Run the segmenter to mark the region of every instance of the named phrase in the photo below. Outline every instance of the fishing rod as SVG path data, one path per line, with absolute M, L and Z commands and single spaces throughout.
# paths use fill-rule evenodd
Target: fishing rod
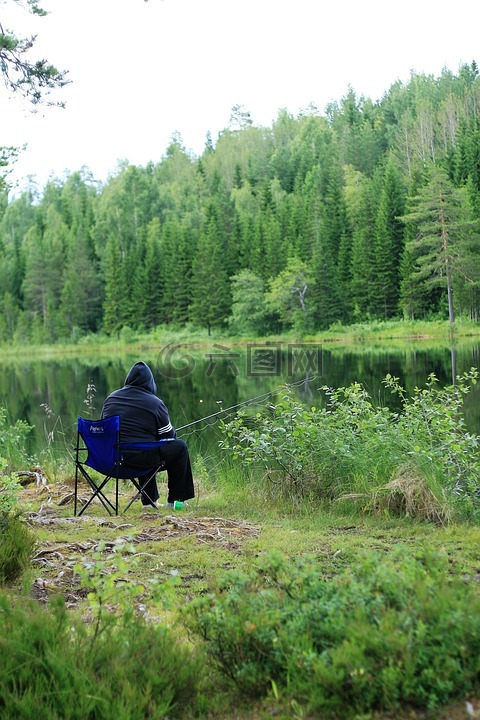
M 199 423 L 203 422 L 241 407 L 267 398 L 285 387 L 286 386 L 279 386 L 273 390 L 241 402 L 235 405 L 220 410 L 216 412 L 191 422 L 180 427 L 176 428 L 177 432 L 183 430 Z M 309 382 L 316 379 L 317 375 L 310 378 L 307 377 L 300 381 L 291 384 L 287 384 L 286 387 L 289 388 L 295 387 Z

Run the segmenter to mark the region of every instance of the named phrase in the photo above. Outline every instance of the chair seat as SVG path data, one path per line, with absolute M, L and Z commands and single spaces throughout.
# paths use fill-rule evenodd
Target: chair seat
M 135 443 L 120 443 L 120 431 L 121 421 L 119 415 L 100 420 L 91 420 L 79 417 L 77 424 L 77 441 L 75 459 L 75 476 L 74 515 L 77 516 L 78 494 L 78 482 L 81 475 L 86 480 L 92 491 L 92 495 L 78 513 L 79 517 L 94 500 L 98 499 L 109 514 L 119 515 L 119 480 L 130 480 L 137 491 L 123 510 L 124 513 L 142 493 L 146 495 L 144 488 L 150 479 L 158 472 L 166 469 L 165 463 L 162 459 L 152 467 L 134 467 L 126 464 L 123 458 L 123 452 L 129 451 L 154 449 L 174 439 L 166 438 L 155 441 Z M 107 494 L 107 485 L 111 479 L 115 483 L 115 495 L 112 501 Z M 92 476 L 91 469 L 101 476 L 99 480 Z

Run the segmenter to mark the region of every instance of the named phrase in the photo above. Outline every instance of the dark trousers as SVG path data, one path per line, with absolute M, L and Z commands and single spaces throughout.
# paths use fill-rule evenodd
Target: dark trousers
M 194 497 L 194 484 L 188 448 L 183 440 L 177 438 L 168 442 L 160 444 L 157 448 L 129 456 L 125 454 L 127 464 L 140 468 L 153 468 L 163 460 L 166 466 L 168 482 L 168 503 L 177 500 L 184 501 Z M 147 479 L 148 475 L 140 477 L 140 484 L 143 488 L 142 497 L 142 504 L 147 505 L 158 500 L 159 496 L 155 474 L 143 486 L 143 481 Z

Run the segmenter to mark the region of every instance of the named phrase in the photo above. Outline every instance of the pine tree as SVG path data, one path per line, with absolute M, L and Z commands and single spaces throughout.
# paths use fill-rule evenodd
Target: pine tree
M 192 301 L 190 307 L 190 319 L 196 324 L 207 328 L 209 334 L 212 327 L 224 325 L 230 312 L 231 300 L 229 282 L 223 259 L 224 253 L 224 244 L 215 209 L 211 206 L 206 224 L 200 235 L 197 251 L 192 266 Z
M 453 324 L 455 320 L 453 296 L 453 277 L 458 274 L 466 276 L 469 254 L 467 249 L 471 241 L 474 226 L 467 214 L 465 199 L 465 193 L 453 187 L 444 171 L 431 167 L 428 182 L 419 191 L 417 196 L 412 199 L 412 208 L 402 219 L 414 228 L 416 233 L 411 235 L 406 248 L 414 256 L 415 266 L 410 279 L 430 286 L 438 286 L 446 291 L 449 321 Z
M 34 225 L 39 214 L 39 207 L 34 203 L 35 197 L 32 190 L 24 193 L 18 198 L 9 203 L 0 222 L 0 245 L 3 249 L 0 253 L 0 293 L 7 292 L 11 294 L 20 309 L 23 303 L 23 293 L 22 286 L 25 274 L 26 259 L 25 254 L 25 237 L 29 229 Z
M 332 323 L 343 319 L 346 300 L 343 296 L 339 281 L 339 269 L 338 265 L 339 251 L 343 236 L 347 229 L 347 218 L 341 182 L 340 169 L 334 165 L 325 176 L 318 166 L 307 176 L 305 193 L 307 194 L 305 209 L 307 218 L 305 228 L 309 235 L 308 243 L 312 249 L 311 268 L 314 284 L 312 292 L 313 298 L 313 313 L 316 325 L 321 328 L 327 327 Z
M 125 322 L 125 289 L 123 285 L 123 279 L 124 275 L 122 265 L 122 258 L 118 245 L 112 237 L 107 244 L 105 263 L 105 296 L 103 310 L 103 330 L 108 334 L 118 333 Z
M 163 312 L 167 322 L 183 324 L 189 320 L 189 308 L 192 297 L 191 285 L 192 281 L 192 264 L 196 249 L 196 240 L 194 232 L 184 228 L 179 224 L 172 221 L 166 223 L 162 230 L 160 247 L 163 269 L 164 286 L 163 293 Z
M 374 185 L 372 180 L 348 165 L 345 169 L 345 188 L 346 212 L 352 238 L 350 258 L 349 307 L 348 305 L 349 318 L 355 321 L 361 321 L 369 317 L 371 305 L 371 295 L 374 276 L 374 245 L 372 239 L 374 235 L 375 219 L 375 212 Z
M 78 232 L 72 235 L 68 247 L 64 273 L 64 281 L 60 301 L 59 316 L 63 335 L 69 335 L 73 328 L 80 329 L 83 334 L 90 332 L 96 332 L 100 326 L 103 296 L 97 258 L 92 253 L 90 244 L 82 233 Z
M 23 287 L 25 310 L 37 317 L 39 328 L 43 327 L 42 336 L 45 341 L 54 341 L 56 334 L 56 325 L 55 316 L 59 306 L 63 282 L 64 260 L 67 230 L 55 206 L 49 206 L 45 218 L 45 225 L 42 232 L 37 226 L 33 226 L 27 233 L 26 242 L 27 249 L 25 275 Z
M 166 321 L 166 315 L 164 307 L 164 265 L 161 250 L 160 240 L 161 234 L 160 225 L 157 218 L 154 218 L 149 225 L 148 229 L 147 244 L 145 260 L 145 267 L 146 271 L 144 293 L 146 301 L 145 308 L 145 323 L 146 327 L 153 328 Z
M 400 266 L 403 255 L 404 227 L 401 217 L 404 211 L 404 202 L 405 192 L 402 180 L 394 161 L 390 156 L 386 164 L 379 204 L 376 217 L 375 238 L 375 277 L 372 288 L 373 313 L 385 319 L 395 316 L 398 311 L 400 291 Z

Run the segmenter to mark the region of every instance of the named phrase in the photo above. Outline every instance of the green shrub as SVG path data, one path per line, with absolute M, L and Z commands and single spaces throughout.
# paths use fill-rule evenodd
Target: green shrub
M 0 513 L 8 513 L 15 509 L 18 504 L 21 485 L 18 480 L 10 475 L 6 474 L 6 470 L 8 465 L 7 460 L 0 456 Z
M 17 516 L 13 514 L 0 511 L 0 585 L 11 584 L 20 577 L 30 562 L 35 543 L 35 539 L 25 523 Z
M 478 479 L 480 471 L 480 455 L 479 438 L 468 431 L 462 410 L 464 397 L 469 393 L 471 385 L 476 385 L 479 373 L 473 367 L 469 372 L 457 378 L 456 385 L 443 388 L 438 387 L 438 381 L 434 374 L 429 375 L 425 388 L 415 388 L 412 398 L 407 398 L 397 379 L 387 374 L 385 386 L 402 398 L 403 410 L 395 419 L 396 430 L 401 438 L 406 454 L 412 458 L 420 469 L 441 476 L 445 488 L 457 495 L 466 498 L 476 498 L 478 494 Z
M 321 578 L 314 562 L 288 563 L 278 555 L 272 555 L 256 569 L 247 574 L 229 573 L 217 591 L 195 601 L 186 610 L 185 620 L 190 629 L 202 637 L 219 670 L 244 694 L 265 699 L 272 687 L 277 698 L 302 704 L 310 712 L 347 716 L 409 706 L 433 708 L 478 689 L 480 665 L 480 599 L 475 588 L 466 585 L 463 577 L 450 576 L 448 557 L 424 551 L 415 558 L 407 556 L 412 551 L 400 547 L 392 560 L 382 561 L 375 553 L 359 559 L 354 568 L 332 579 Z
M 462 411 L 463 399 L 477 379 L 479 373 L 473 369 L 458 379 L 455 386 L 439 389 L 434 375 L 429 375 L 425 389 L 416 388 L 411 399 L 407 397 L 397 378 L 387 376 L 384 383 L 391 392 L 400 397 L 402 408 L 400 412 L 376 405 L 365 389 L 358 383 L 339 389 L 323 388 L 326 398 L 325 407 L 306 407 L 288 387 L 277 402 L 269 406 L 267 413 L 258 413 L 253 417 L 244 412 L 222 426 L 222 447 L 249 466 L 263 466 L 272 485 L 281 495 L 292 499 L 305 497 L 332 500 L 344 498 L 361 503 L 362 509 L 388 509 L 423 518 L 445 521 L 452 515 L 452 508 L 471 514 L 478 513 L 480 461 L 480 439 L 467 431 Z M 384 499 L 378 502 L 383 491 Z
M 32 429 L 25 421 L 18 420 L 14 423 L 9 422 L 7 411 L 5 407 L 0 406 L 0 436 L 1 440 L 0 451 L 0 456 L 7 460 L 7 471 L 9 472 L 13 469 L 24 469 L 25 464 L 31 464 L 31 459 L 26 452 L 25 445 L 27 436 Z
M 119 624 L 104 625 L 100 633 L 67 613 L 63 600 L 52 601 L 50 609 L 42 609 L 32 603 L 24 607 L 16 604 L 13 608 L 6 597 L 0 596 L 0 716 L 5 720 L 103 720 L 137 720 L 168 717 L 175 708 L 175 717 L 182 718 L 185 708 L 193 705 L 200 671 L 192 653 L 165 626 L 148 624 L 140 618 L 123 627 Z

